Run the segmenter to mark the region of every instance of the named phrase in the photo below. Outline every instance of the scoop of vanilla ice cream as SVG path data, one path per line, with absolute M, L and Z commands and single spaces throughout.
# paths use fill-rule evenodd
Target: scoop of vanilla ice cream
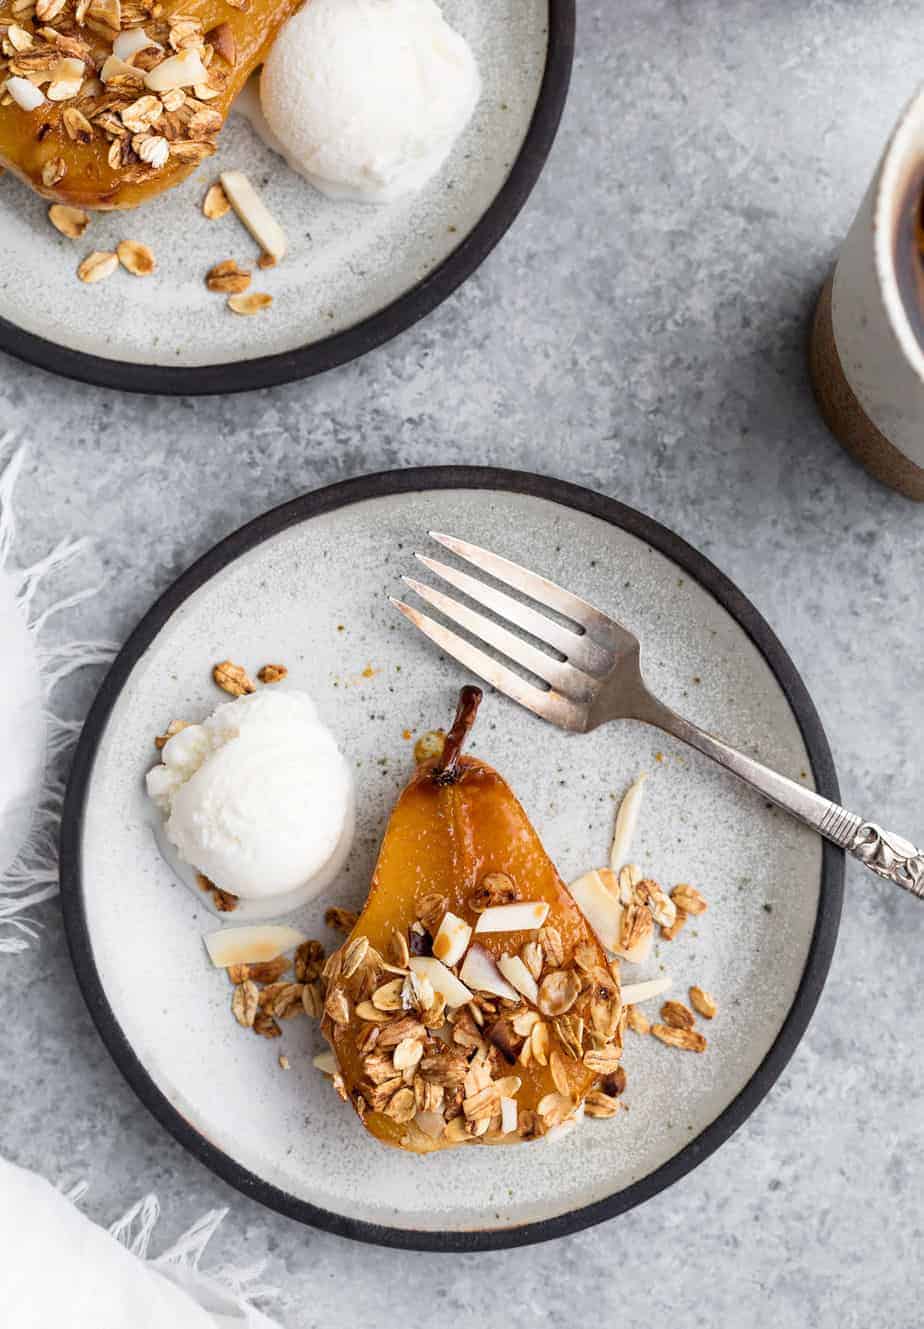
M 219 706 L 203 724 L 184 727 L 163 746 L 161 763 L 147 773 L 147 791 L 166 818 L 165 834 L 182 859 L 204 873 L 217 886 L 246 900 L 260 900 L 306 888 L 338 850 L 352 810 L 352 781 L 349 768 L 332 735 L 319 721 L 313 702 L 306 694 L 288 690 L 265 690 Z
M 386 203 L 419 189 L 442 165 L 473 112 L 482 88 L 476 62 L 466 40 L 448 25 L 434 0 L 311 0 L 287 22 L 273 44 L 260 79 L 261 106 L 269 129 L 292 167 L 328 196 Z

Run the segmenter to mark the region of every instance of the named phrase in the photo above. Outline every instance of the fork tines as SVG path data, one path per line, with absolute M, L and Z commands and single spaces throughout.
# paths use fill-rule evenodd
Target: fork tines
M 478 546 L 432 531 L 432 538 L 463 560 L 577 625 L 577 630 L 566 627 L 510 595 L 461 570 L 418 553 L 416 557 L 427 569 L 493 614 L 529 634 L 550 650 L 541 650 L 510 629 L 445 593 L 410 576 L 402 580 L 422 599 L 449 620 L 546 684 L 548 688 L 538 687 L 476 645 L 428 615 L 392 597 L 392 603 L 431 640 L 481 678 L 536 713 L 567 729 L 586 729 L 588 705 L 601 676 L 612 668 L 613 654 L 623 630 L 589 603 L 540 575 Z

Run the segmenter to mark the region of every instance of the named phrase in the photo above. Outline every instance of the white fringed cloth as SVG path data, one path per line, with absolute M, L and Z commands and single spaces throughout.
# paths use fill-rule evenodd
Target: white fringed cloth
M 237 1271 L 223 1267 L 207 1274 L 200 1269 L 202 1253 L 224 1216 L 224 1209 L 208 1213 L 164 1253 L 150 1260 L 147 1251 L 159 1214 L 155 1196 L 143 1198 L 107 1231 L 84 1218 L 77 1205 L 85 1186 L 65 1197 L 39 1176 L 0 1160 L 0 1250 L 2 1254 L 2 1324 L 17 1329 L 278 1329 L 277 1325 L 252 1305 L 252 1299 L 273 1292 L 257 1284 L 259 1269 Z
M 136 1203 L 107 1231 L 92 1224 L 77 1208 L 87 1183 L 64 1195 L 39 1176 L 0 1159 L 0 1326 L 7 1329 L 217 1329 L 279 1329 L 252 1302 L 273 1292 L 258 1283 L 260 1268 L 200 1270 L 200 1258 L 226 1211 L 217 1209 L 205 1215 L 171 1248 L 153 1260 L 146 1257 L 158 1215 L 158 1200 L 151 1194 Z M 86 548 L 84 539 L 64 541 L 28 568 L 16 566 L 13 492 L 24 462 L 24 450 L 13 451 L 8 440 L 0 438 L 0 661 L 3 667 L 0 714 L 5 753 L 0 766 L 0 963 L 21 963 L 21 953 L 40 940 L 41 906 L 58 892 L 57 841 L 67 762 L 81 724 L 56 717 L 50 702 L 55 684 L 77 668 L 110 661 L 116 649 L 111 642 L 72 640 L 49 645 L 48 620 L 97 593 L 95 588 L 78 591 L 39 609 L 45 582 Z

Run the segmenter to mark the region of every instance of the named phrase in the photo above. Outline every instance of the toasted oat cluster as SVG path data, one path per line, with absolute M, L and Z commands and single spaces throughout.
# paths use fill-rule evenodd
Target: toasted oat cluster
M 213 153 L 223 116 L 207 104 L 222 92 L 234 54 L 229 25 L 218 25 L 206 35 L 199 19 L 175 11 L 171 14 L 156 0 L 11 0 L 8 12 L 2 15 L 0 76 L 5 82 L 3 106 L 16 106 L 23 117 L 46 105 L 60 113 L 44 122 L 50 134 L 63 131 L 64 141 L 89 143 L 96 136 L 106 141 L 108 165 L 129 181 L 140 180 L 163 168 L 171 158 L 194 163 Z M 64 155 L 48 159 L 42 183 L 50 189 L 64 178 L 68 163 Z
M 448 912 L 446 900 L 428 895 L 418 900 L 418 916 L 406 931 L 394 930 L 384 956 L 358 931 L 330 956 L 320 977 L 325 1001 L 321 1028 L 336 1054 L 340 1069 L 335 1084 L 364 1122 L 389 1143 L 420 1150 L 474 1142 L 505 1143 L 536 1139 L 581 1116 L 614 1116 L 625 1080 L 620 1064 L 627 1013 L 621 1002 L 618 962 L 606 963 L 599 947 L 586 940 L 569 950 L 555 926 L 544 924 L 498 967 L 472 939 L 472 928 L 464 922 L 465 941 L 455 944 L 460 920 Z M 472 913 L 529 907 L 529 902 L 510 903 L 518 893 L 511 879 L 492 873 L 471 897 Z

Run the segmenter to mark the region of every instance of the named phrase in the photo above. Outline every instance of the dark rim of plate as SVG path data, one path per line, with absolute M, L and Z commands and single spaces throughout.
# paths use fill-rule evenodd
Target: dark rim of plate
M 378 312 L 344 331 L 296 349 L 253 359 L 204 366 L 182 367 L 130 363 L 77 351 L 35 335 L 0 317 L 0 349 L 40 368 L 93 385 L 127 391 L 174 396 L 224 394 L 271 387 L 307 378 L 355 360 L 397 336 L 434 310 L 476 270 L 509 229 L 533 189 L 552 146 L 566 100 L 574 52 L 575 28 L 575 0 L 549 0 L 549 26 L 546 65 L 536 105 L 523 145 L 504 184 L 473 229 L 441 264 L 397 299 Z
M 60 847 L 61 898 L 68 946 L 89 1011 L 112 1057 L 141 1100 L 168 1131 L 213 1171 L 238 1190 L 289 1217 L 339 1235 L 384 1246 L 435 1251 L 480 1251 L 514 1247 L 567 1235 L 624 1212 L 670 1186 L 703 1161 L 749 1117 L 781 1074 L 805 1031 L 821 993 L 834 950 L 843 903 L 844 853 L 826 841 L 823 847 L 819 905 L 806 964 L 793 1004 L 768 1054 L 740 1093 L 696 1138 L 651 1174 L 598 1202 L 550 1218 L 516 1226 L 464 1231 L 411 1230 L 375 1224 L 334 1213 L 292 1196 L 249 1171 L 205 1138 L 161 1092 L 129 1043 L 108 1000 L 95 961 L 81 878 L 81 838 L 87 791 L 97 750 L 113 707 L 133 669 L 167 621 L 189 597 L 226 566 L 267 539 L 323 513 L 380 496 L 456 488 L 511 492 L 539 497 L 597 517 L 632 534 L 667 556 L 711 593 L 752 640 L 769 665 L 799 724 L 818 792 L 839 802 L 838 783 L 829 746 L 816 709 L 798 672 L 774 633 L 748 599 L 708 560 L 678 536 L 640 512 L 590 490 L 550 477 L 494 468 L 445 466 L 385 472 L 343 482 L 301 496 L 248 523 L 205 554 L 158 599 L 131 635 L 107 675 L 91 709 L 76 752 L 64 806 Z

